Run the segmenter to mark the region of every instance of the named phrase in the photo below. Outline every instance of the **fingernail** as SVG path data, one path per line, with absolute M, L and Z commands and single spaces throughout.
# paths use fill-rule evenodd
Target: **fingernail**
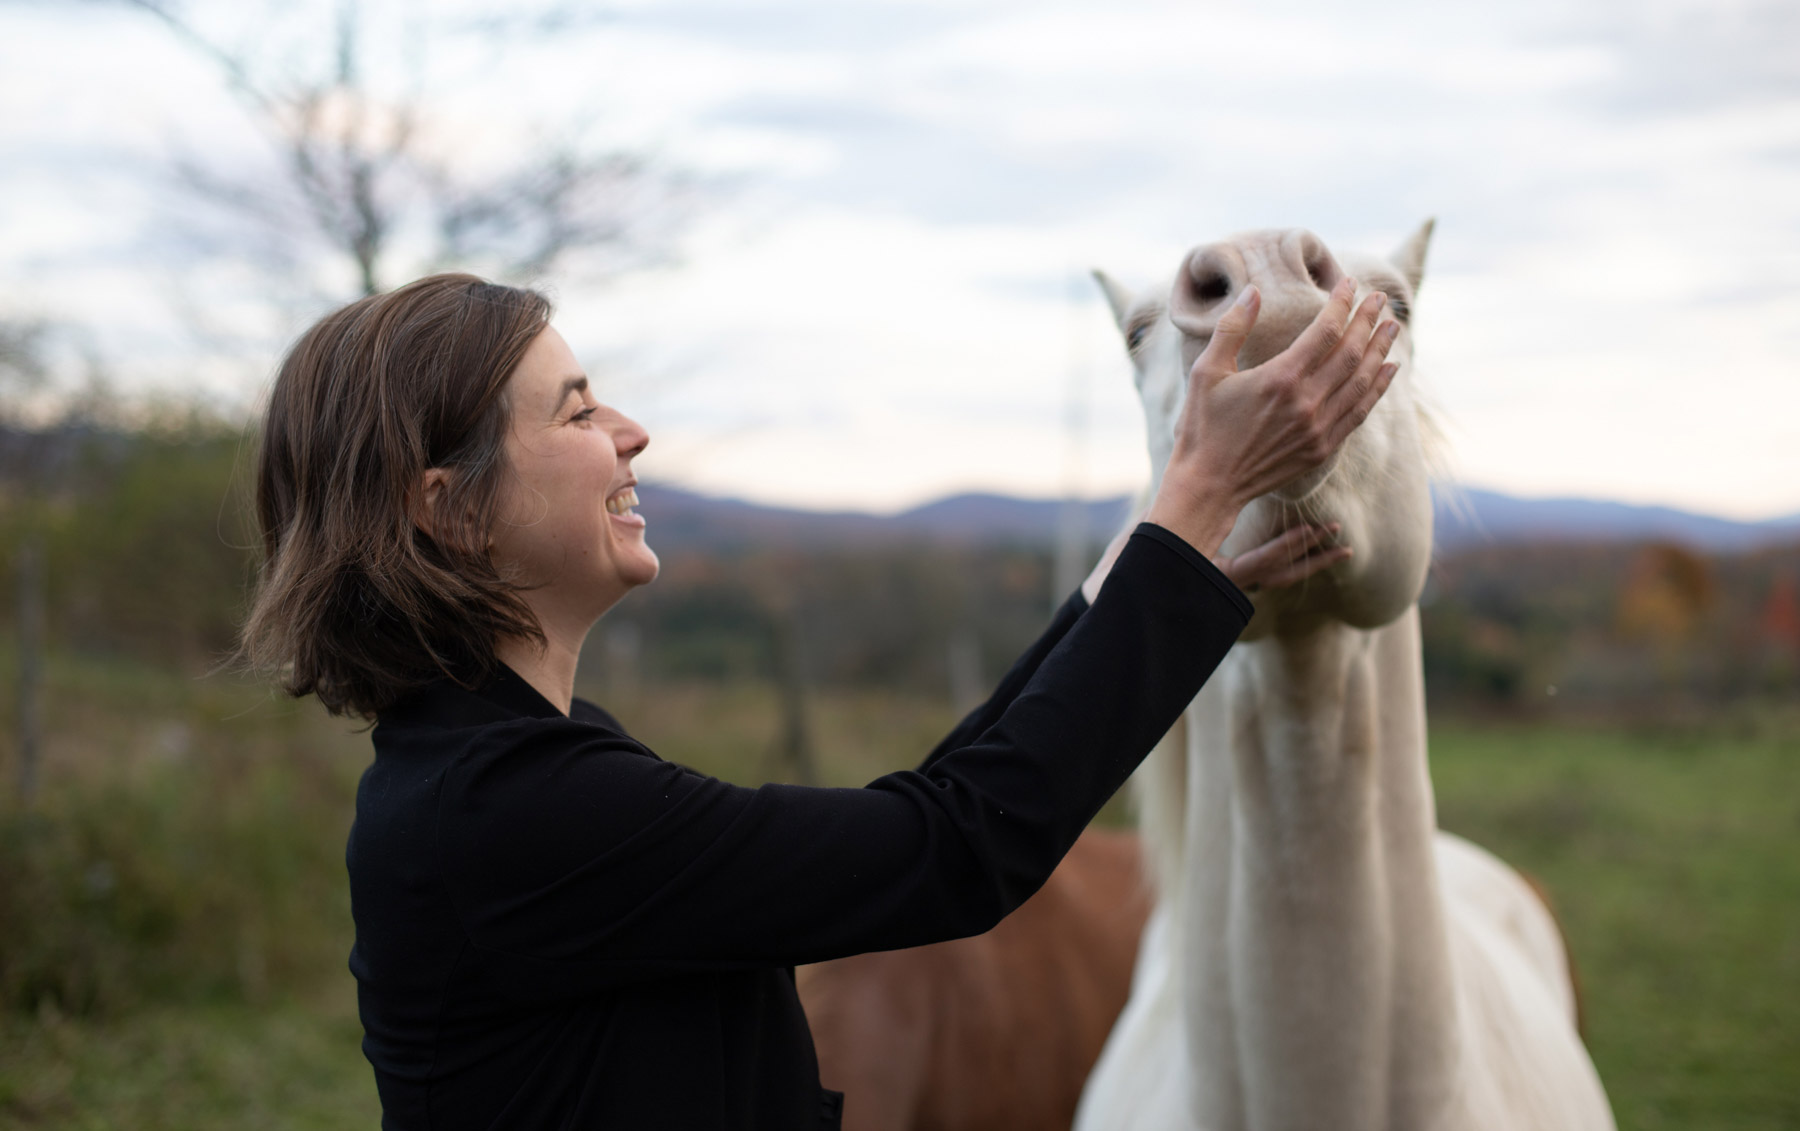
M 1253 285 L 1247 285 L 1240 292 L 1233 305 L 1240 308 L 1249 306 L 1256 298 L 1258 294 L 1257 288 Z
M 1374 302 L 1374 309 L 1377 314 L 1384 308 L 1388 300 L 1384 292 L 1376 291 L 1373 296 Z
M 1383 365 L 1378 373 L 1378 377 L 1383 380 L 1389 380 L 1396 374 L 1399 367 L 1396 363 L 1389 362 Z
M 1390 320 L 1381 327 L 1382 332 L 1386 339 L 1390 340 L 1396 339 L 1400 328 L 1398 322 Z

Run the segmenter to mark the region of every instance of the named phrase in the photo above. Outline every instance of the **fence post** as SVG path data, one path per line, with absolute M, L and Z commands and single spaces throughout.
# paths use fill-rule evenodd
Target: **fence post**
M 965 625 L 954 631 L 948 641 L 947 662 L 952 710 L 959 718 L 968 714 L 981 704 L 985 698 L 981 666 L 980 643 L 974 631 Z
M 816 785 L 821 782 L 808 719 L 805 661 L 798 611 L 791 606 L 777 614 L 774 625 L 777 674 L 780 686 L 780 703 L 782 722 L 780 750 L 802 785 Z
M 38 786 L 42 731 L 41 694 L 44 636 L 43 550 L 41 537 L 36 532 L 25 535 L 17 554 L 17 570 L 19 613 L 17 638 L 19 654 L 17 725 L 18 729 L 18 794 L 22 807 L 33 805 Z

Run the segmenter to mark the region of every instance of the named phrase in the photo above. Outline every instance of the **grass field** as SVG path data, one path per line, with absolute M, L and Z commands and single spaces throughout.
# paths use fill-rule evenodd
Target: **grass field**
M 0 1128 L 119 1129 L 123 1131 L 330 1131 L 341 1128 L 376 1128 L 381 1118 L 372 1078 L 360 1051 L 361 1027 L 356 1017 L 353 986 L 347 974 L 304 998 L 285 998 L 254 1006 L 241 1002 L 197 1002 L 150 1005 L 116 1017 L 74 1020 L 51 1013 L 0 1019 Z
M 1442 826 L 1477 840 L 1545 881 L 1554 896 L 1583 982 L 1589 1045 L 1623 1128 L 1800 1129 L 1800 732 L 1789 725 L 1669 730 L 1477 727 L 1442 723 L 1434 729 L 1434 771 Z
M 50 761 L 45 800 L 33 822 L 8 812 L 0 849 L 0 965 L 8 997 L 0 1005 L 0 1128 L 373 1128 L 378 1115 L 343 962 L 350 938 L 340 856 L 355 776 L 367 741 L 309 709 L 274 703 L 252 689 L 131 668 L 78 665 L 54 669 Z M 1441 821 L 1543 878 L 1554 894 L 1584 979 L 1591 1047 L 1623 1128 L 1800 1129 L 1800 725 L 1747 718 L 1672 731 L 1595 725 L 1503 724 L 1439 719 L 1432 732 Z M 663 754 L 742 781 L 784 776 L 774 695 L 765 688 L 651 688 L 612 705 Z M 917 758 L 951 721 L 938 702 L 871 693 L 823 695 L 813 703 L 812 727 L 828 782 L 854 783 Z M 57 962 L 79 967 L 58 984 Z

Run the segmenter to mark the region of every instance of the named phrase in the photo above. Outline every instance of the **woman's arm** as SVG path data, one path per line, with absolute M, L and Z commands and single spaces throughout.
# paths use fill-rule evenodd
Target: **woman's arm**
M 600 739 L 580 740 L 580 727 L 559 721 L 512 731 L 512 744 L 464 757 L 445 779 L 436 834 L 445 877 L 473 945 L 516 962 L 517 976 L 549 993 L 626 982 L 675 971 L 792 964 L 940 940 L 985 931 L 1037 889 L 1091 818 L 1171 724 L 1231 645 L 1250 607 L 1213 568 L 1169 532 L 1145 525 L 1131 541 L 1099 601 L 1071 624 L 995 721 L 966 745 L 944 751 L 925 769 L 889 775 L 860 790 L 730 786 Z

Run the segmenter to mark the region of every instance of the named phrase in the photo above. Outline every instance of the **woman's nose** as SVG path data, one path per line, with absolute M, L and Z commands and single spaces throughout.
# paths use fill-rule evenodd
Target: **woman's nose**
M 650 439 L 646 429 L 631 418 L 619 414 L 619 425 L 614 434 L 615 447 L 621 456 L 628 459 L 637 456 L 648 446 Z

